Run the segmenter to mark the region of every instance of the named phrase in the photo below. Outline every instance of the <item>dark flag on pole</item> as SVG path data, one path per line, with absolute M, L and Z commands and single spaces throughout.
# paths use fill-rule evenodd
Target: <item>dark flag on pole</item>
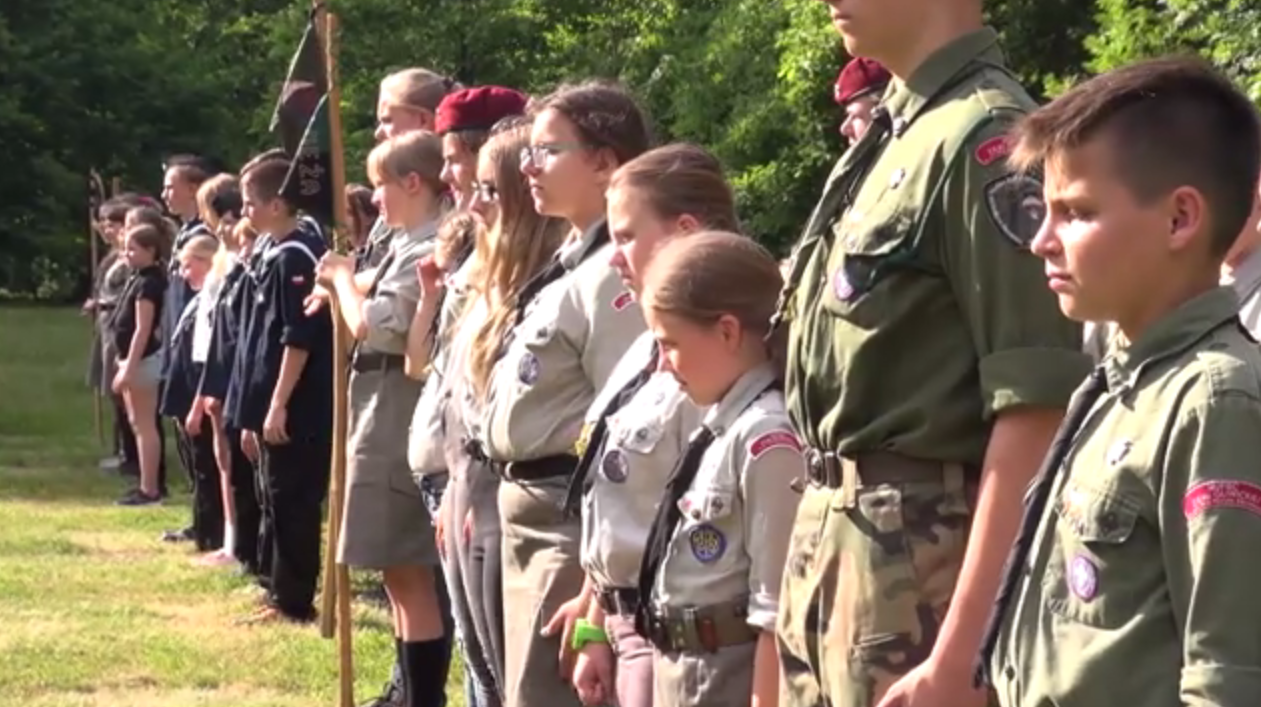
M 274 111 L 269 129 L 278 135 L 284 150 L 291 156 L 292 166 L 282 189 L 282 194 L 300 209 L 324 224 L 331 224 L 334 219 L 334 203 L 329 115 L 327 102 L 329 85 L 324 52 L 317 25 L 321 4 L 310 13 L 306 28 L 289 67 L 289 71 Z

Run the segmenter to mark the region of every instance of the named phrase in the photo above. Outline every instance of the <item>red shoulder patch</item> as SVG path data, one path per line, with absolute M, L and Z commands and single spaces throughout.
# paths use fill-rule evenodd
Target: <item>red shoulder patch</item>
M 617 296 L 612 302 L 612 306 L 615 311 L 623 311 L 634 302 L 634 295 L 629 291 L 625 291 Z
M 799 453 L 802 451 L 802 445 L 795 435 L 786 431 L 779 430 L 765 433 L 753 440 L 749 446 L 749 453 L 754 460 L 773 449 L 780 448 L 791 449 Z
M 975 152 L 975 157 L 979 164 L 983 166 L 988 166 L 1000 159 L 1007 157 L 1010 152 L 1010 143 L 1006 137 L 1002 136 L 989 139 L 979 145 Z
M 1199 483 L 1192 487 L 1185 493 L 1183 501 L 1183 511 L 1187 520 L 1191 520 L 1212 509 L 1232 508 L 1246 511 L 1261 517 L 1261 486 L 1250 482 L 1235 480 L 1216 480 Z
M 291 282 L 295 285 L 301 285 L 305 284 L 306 280 L 305 275 L 299 274 L 291 277 Z

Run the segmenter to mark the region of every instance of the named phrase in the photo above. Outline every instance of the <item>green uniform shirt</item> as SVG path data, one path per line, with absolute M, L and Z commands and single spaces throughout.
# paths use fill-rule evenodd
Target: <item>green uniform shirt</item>
M 1191 300 L 1103 362 L 1108 391 L 1091 408 L 1064 463 L 1036 534 L 1028 567 L 1002 631 L 991 669 L 1003 707 L 1126 705 L 1146 707 L 1254 707 L 1261 703 L 1261 609 L 1257 553 L 1261 545 L 1261 353 L 1237 323 L 1238 298 L 1229 288 L 1219 288 Z
M 887 449 L 920 459 L 980 463 L 994 414 L 1016 405 L 1062 406 L 1089 369 L 1089 359 L 1081 353 L 1081 327 L 1065 319 L 1046 283 L 1041 261 L 1027 250 L 1043 216 L 1041 183 L 1035 177 L 1013 174 L 1006 165 L 1005 132 L 1034 104 L 1007 70 L 993 30 L 985 29 L 960 38 L 933 55 L 906 83 L 893 83 L 884 98 L 894 130 L 848 206 L 838 195 L 864 146 L 862 139 L 836 166 L 794 258 L 800 277 L 786 309 L 790 330 L 787 394 L 795 423 L 812 446 L 852 453 Z

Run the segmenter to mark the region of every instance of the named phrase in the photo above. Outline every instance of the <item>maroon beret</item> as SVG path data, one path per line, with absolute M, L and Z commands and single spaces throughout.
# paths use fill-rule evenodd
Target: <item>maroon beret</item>
M 523 114 L 528 98 L 522 93 L 512 89 L 498 86 L 482 86 L 453 92 L 444 97 L 436 110 L 436 132 L 441 135 L 452 131 L 475 130 L 487 130 L 500 120 L 506 117 Z
M 842 106 L 869 93 L 880 91 L 891 80 L 891 73 L 876 61 L 864 58 L 854 58 L 841 69 L 835 85 L 835 101 Z

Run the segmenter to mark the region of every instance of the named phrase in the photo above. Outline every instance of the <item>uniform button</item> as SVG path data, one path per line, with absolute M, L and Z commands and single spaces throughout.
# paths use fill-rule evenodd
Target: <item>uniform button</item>
M 1007 665 L 1004 671 L 1004 676 L 1009 680 L 1014 680 L 1016 675 L 1016 671 L 1014 667 L 1010 665 Z

